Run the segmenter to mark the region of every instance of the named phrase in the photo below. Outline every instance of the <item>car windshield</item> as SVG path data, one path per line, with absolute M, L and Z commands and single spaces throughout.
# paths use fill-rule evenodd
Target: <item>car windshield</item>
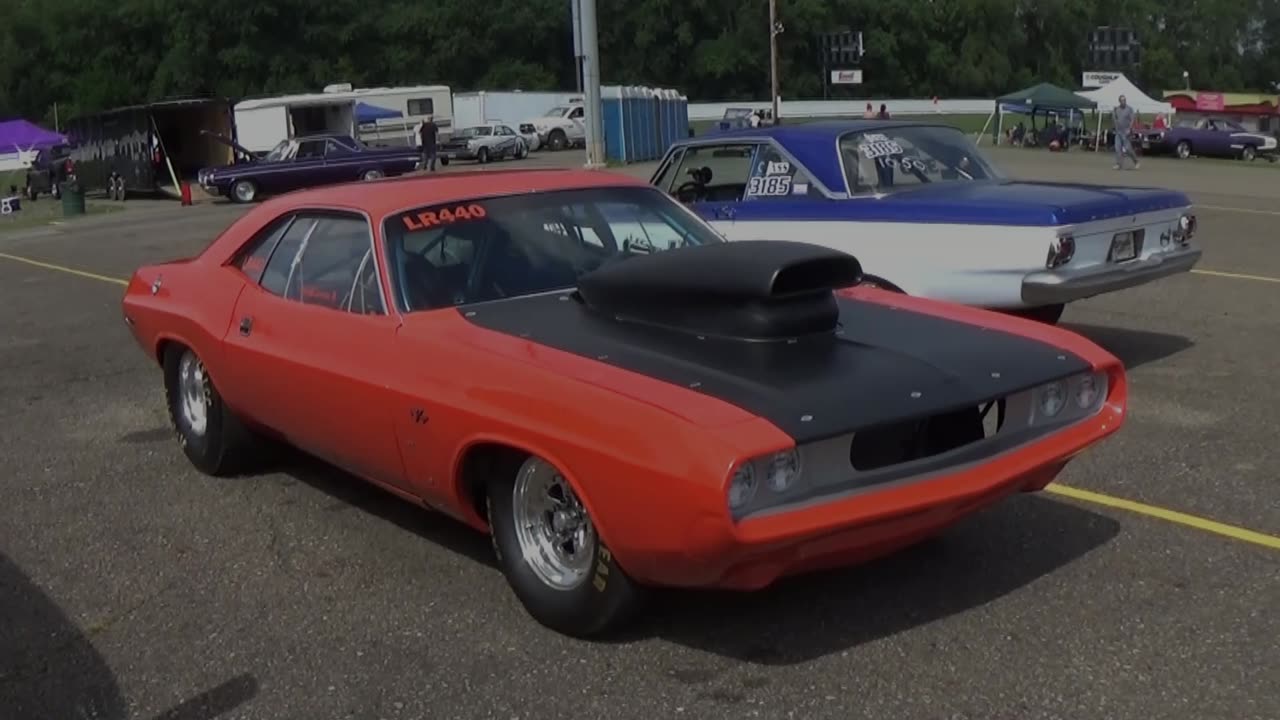
M 564 106 L 557 106 L 545 113 L 544 117 L 557 117 L 562 116 L 567 112 L 569 108 Z
M 403 311 L 412 312 L 500 299 L 574 287 L 581 276 L 609 262 L 689 246 L 723 242 L 715 232 L 664 193 L 648 187 L 612 187 L 532 193 L 448 203 L 414 209 L 388 218 L 383 228 L 398 301 Z
M 851 194 L 859 195 L 885 193 L 921 187 L 928 184 L 980 181 L 1002 179 L 1004 175 L 986 159 L 963 132 L 955 128 L 934 126 L 900 126 L 848 133 L 841 137 L 838 144 L 842 163 Z
M 276 145 L 264 158 L 267 162 L 280 161 L 286 159 L 289 155 L 292 141 L 288 140 L 283 140 Z
M 465 138 L 483 136 L 490 136 L 492 133 L 492 127 L 482 126 L 480 127 L 470 127 L 462 129 L 459 133 L 459 137 Z

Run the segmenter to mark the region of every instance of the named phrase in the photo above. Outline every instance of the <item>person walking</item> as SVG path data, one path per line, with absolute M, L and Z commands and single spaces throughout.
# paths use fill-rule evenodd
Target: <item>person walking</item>
M 1133 168 L 1138 169 L 1140 164 L 1132 146 L 1130 136 L 1135 120 L 1135 113 L 1132 107 L 1128 106 L 1126 97 L 1121 95 L 1117 106 L 1112 109 L 1114 140 L 1115 162 L 1114 169 L 1118 170 L 1122 168 L 1124 157 L 1128 155 L 1133 161 Z
M 420 141 L 421 163 L 422 168 L 431 172 L 436 172 L 438 126 L 434 123 L 432 115 L 427 115 L 419 128 Z

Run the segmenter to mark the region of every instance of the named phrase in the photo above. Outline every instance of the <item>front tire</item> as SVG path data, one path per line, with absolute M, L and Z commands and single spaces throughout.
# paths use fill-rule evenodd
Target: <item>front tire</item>
M 362 174 L 362 180 L 369 181 L 380 179 L 384 177 L 384 172 L 374 169 L 366 171 Z
M 560 151 L 565 149 L 569 143 L 566 134 L 561 130 L 557 129 L 550 132 L 548 139 L 548 148 L 553 151 Z
M 1176 156 L 1180 159 L 1188 159 L 1191 155 L 1191 146 L 1189 142 L 1184 140 L 1179 142 L 1176 147 Z
M 1256 150 L 1251 146 L 1247 146 L 1241 150 L 1241 158 L 1243 161 L 1250 162 L 1254 161 L 1256 157 Z
M 236 181 L 232 186 L 229 194 L 233 200 L 239 203 L 250 203 L 257 199 L 258 189 L 254 182 L 246 179 Z
M 508 583 L 528 613 L 540 624 L 565 635 L 581 638 L 601 634 L 624 623 L 639 606 L 641 588 L 628 577 L 596 533 L 594 523 L 561 473 L 551 463 L 532 455 L 501 464 L 490 479 L 486 493 L 488 518 L 495 552 Z
M 163 361 L 166 399 L 170 420 L 184 453 L 192 464 L 203 473 L 214 476 L 228 476 L 246 466 L 254 444 L 254 436 L 225 405 L 198 355 L 192 349 L 174 344 L 166 350 Z

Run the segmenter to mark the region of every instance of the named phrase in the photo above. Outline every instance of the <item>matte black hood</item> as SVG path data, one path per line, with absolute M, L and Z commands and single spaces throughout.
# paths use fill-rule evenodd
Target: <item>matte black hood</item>
M 754 340 L 773 340 L 835 331 L 839 312 L 832 289 L 856 285 L 862 277 L 861 265 L 853 255 L 802 242 L 754 241 L 712 244 L 635 257 L 600 268 L 580 278 L 577 296 L 588 308 L 617 322 L 651 325 L 683 333 Z
M 749 241 L 667 251 L 623 261 L 585 276 L 577 292 L 545 294 L 474 305 L 460 311 L 468 322 L 710 395 L 766 419 L 801 443 L 974 405 L 1089 369 L 1089 363 L 1063 349 L 1021 336 L 882 305 L 835 296 L 830 288 L 853 284 L 861 271 L 853 257 L 804 244 Z

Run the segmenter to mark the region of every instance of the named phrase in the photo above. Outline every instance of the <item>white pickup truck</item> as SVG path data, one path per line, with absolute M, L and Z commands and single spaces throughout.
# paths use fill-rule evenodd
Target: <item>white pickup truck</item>
M 553 108 L 541 116 L 527 119 L 520 123 L 519 130 L 521 134 L 536 133 L 540 140 L 540 146 L 553 150 L 562 150 L 569 147 L 585 146 L 585 126 L 584 121 L 585 109 L 580 100 L 574 100 L 569 104 Z

